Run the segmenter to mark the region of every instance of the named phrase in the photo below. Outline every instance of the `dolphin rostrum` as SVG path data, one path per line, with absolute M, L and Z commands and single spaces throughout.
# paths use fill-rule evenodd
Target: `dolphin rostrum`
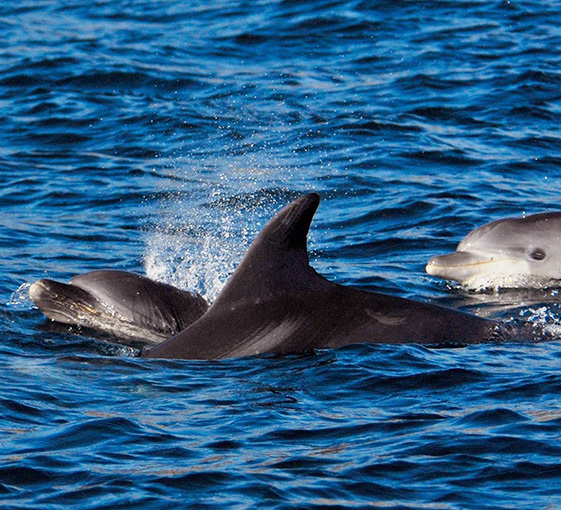
M 457 281 L 469 289 L 480 290 L 487 288 L 541 288 L 551 286 L 559 286 L 561 282 L 561 212 L 536 214 L 518 218 L 507 218 L 491 222 L 472 231 L 460 241 L 455 252 L 431 258 L 426 267 L 427 273 L 440 278 Z

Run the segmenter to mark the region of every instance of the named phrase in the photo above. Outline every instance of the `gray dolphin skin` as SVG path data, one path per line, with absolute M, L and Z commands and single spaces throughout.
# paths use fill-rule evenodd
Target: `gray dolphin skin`
M 559 286 L 561 282 L 561 212 L 536 214 L 518 218 L 507 218 L 488 223 L 470 232 L 458 245 L 455 252 L 431 258 L 426 267 L 427 273 L 440 278 L 457 281 L 469 289 L 480 290 L 488 288 L 539 288 L 551 286 Z
M 152 344 L 161 342 L 186 328 L 204 314 L 209 306 L 205 299 L 197 294 L 181 290 L 134 273 L 114 270 L 102 270 L 86 273 L 75 277 L 66 284 L 47 279 L 41 279 L 32 284 L 29 290 L 30 297 L 45 315 L 54 321 L 96 329 L 124 338 Z
M 310 266 L 307 250 L 307 232 L 320 200 L 318 194 L 312 193 L 299 198 L 280 211 L 262 230 L 214 303 L 203 316 L 183 331 L 162 343 L 145 351 L 142 355 L 150 358 L 211 359 L 239 357 L 267 353 L 289 354 L 360 343 L 374 343 L 469 344 L 496 340 L 502 335 L 499 323 L 440 306 L 359 290 L 333 283 L 322 277 Z

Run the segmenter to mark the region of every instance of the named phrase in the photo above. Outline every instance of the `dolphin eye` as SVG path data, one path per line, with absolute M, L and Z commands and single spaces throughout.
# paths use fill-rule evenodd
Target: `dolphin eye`
M 546 254 L 545 251 L 539 248 L 536 248 L 531 252 L 530 257 L 535 260 L 539 260 L 537 261 L 543 260 L 546 258 Z

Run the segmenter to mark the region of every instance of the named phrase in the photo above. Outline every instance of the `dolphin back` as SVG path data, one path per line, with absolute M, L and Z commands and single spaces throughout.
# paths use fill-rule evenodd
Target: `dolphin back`
M 297 199 L 279 212 L 262 230 L 212 306 L 201 318 L 179 334 L 145 352 L 144 356 L 156 358 L 210 359 L 235 357 L 267 353 L 295 353 L 359 343 L 390 343 L 461 344 L 488 341 L 494 337 L 497 323 L 447 308 L 355 289 L 330 282 L 320 275 L 310 266 L 306 245 L 307 232 L 320 200 L 318 194 L 310 194 Z

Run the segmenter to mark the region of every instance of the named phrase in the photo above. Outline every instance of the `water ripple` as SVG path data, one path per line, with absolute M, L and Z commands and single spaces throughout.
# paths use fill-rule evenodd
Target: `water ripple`
M 0 249 L 4 268 L 0 282 L 0 457 L 0 506 L 5 509 L 234 507 L 299 508 L 510 508 L 531 509 L 561 505 L 556 484 L 560 474 L 561 391 L 559 342 L 486 345 L 434 350 L 417 346 L 356 346 L 295 356 L 264 356 L 228 361 L 154 361 L 138 358 L 138 349 L 116 345 L 110 337 L 45 321 L 25 293 L 31 282 L 43 276 L 66 280 L 84 271 L 112 268 L 136 271 L 215 298 L 265 221 L 284 204 L 305 191 L 318 191 L 323 199 L 310 231 L 311 261 L 319 272 L 340 283 L 465 309 L 487 316 L 533 322 L 538 328 L 559 327 L 557 294 L 472 295 L 428 277 L 423 270 L 429 256 L 450 251 L 469 230 L 499 217 L 559 210 L 559 9 L 555 2 L 370 2 L 347 0 L 180 3 L 176 2 L 80 3 L 55 1 L 4 3 L 0 8 L 3 39 L 0 76 Z

